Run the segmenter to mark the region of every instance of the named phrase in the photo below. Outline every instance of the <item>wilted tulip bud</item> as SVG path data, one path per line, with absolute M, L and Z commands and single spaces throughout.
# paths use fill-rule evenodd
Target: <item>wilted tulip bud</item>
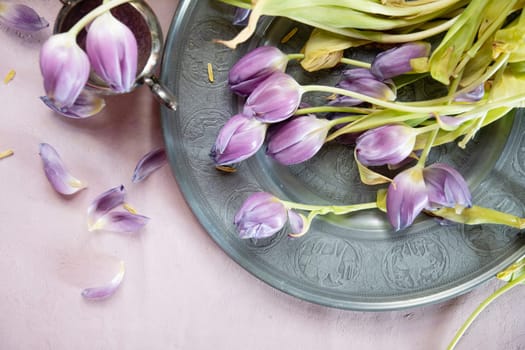
M 356 139 L 356 154 L 359 161 L 366 166 L 379 166 L 388 164 L 393 165 L 398 164 L 409 156 L 413 150 L 415 143 L 417 134 L 415 129 L 404 125 L 386 125 L 371 129 L 365 132 Z
M 460 173 L 448 165 L 440 163 L 435 163 L 424 169 L 418 166 L 408 169 L 398 174 L 390 185 L 387 192 L 387 215 L 395 230 L 399 230 L 407 227 L 412 224 L 417 215 L 424 209 L 433 210 L 444 207 L 452 208 L 460 206 L 464 208 L 472 206 L 470 191 L 466 182 Z
M 277 130 L 270 135 L 267 147 L 267 154 L 282 164 L 289 165 L 300 163 L 305 161 L 311 158 L 320 150 L 324 143 L 328 132 L 330 128 L 330 121 L 323 119 L 319 119 L 314 116 L 301 116 L 290 120 L 279 126 Z
M 344 79 L 339 82 L 336 87 L 359 93 L 386 101 L 394 101 L 396 98 L 396 94 L 395 85 L 390 81 L 381 81 L 367 69 L 363 68 L 346 69 L 343 73 Z M 359 99 L 343 95 L 339 95 L 333 100 L 329 102 L 329 105 L 342 106 L 353 106 L 361 104 L 363 102 Z
M 387 212 L 387 216 L 390 222 L 396 231 L 403 229 L 411 225 L 420 212 L 428 206 L 428 198 L 427 189 L 424 181 L 422 167 L 416 166 L 400 173 L 394 177 L 393 181 L 389 186 L 387 192 L 387 199 L 386 204 Z
M 68 33 L 62 33 L 51 36 L 43 45 L 40 54 L 40 67 L 44 82 L 44 87 L 46 94 L 53 104 L 58 108 L 68 107 L 72 106 L 77 99 L 85 85 L 88 79 L 90 68 L 89 60 L 86 54 L 76 43 L 75 36 Z
M 267 128 L 267 124 L 241 114 L 237 114 L 229 119 L 221 129 L 218 135 L 210 154 L 216 165 L 230 165 L 241 161 L 248 158 L 257 152 L 262 145 L 264 141 Z
M 136 79 L 138 50 L 136 38 L 129 28 L 113 16 L 109 11 L 94 20 L 89 27 L 86 40 L 86 49 L 94 71 L 107 83 L 110 88 L 117 92 L 121 93 L 130 91 L 134 85 Z
M 248 239 L 251 238 L 257 239 L 269 237 L 273 235 L 282 229 L 288 220 L 288 211 L 282 202 L 274 196 L 265 192 L 258 192 L 249 196 L 235 215 L 234 222 L 240 238 Z
M 293 77 L 281 72 L 275 72 L 255 88 L 248 98 L 244 106 L 243 113 L 247 116 L 253 117 L 265 123 L 274 123 L 282 121 L 290 117 L 297 109 L 301 101 L 301 97 L 303 92 L 301 86 L 297 83 Z
M 288 57 L 281 51 L 277 48 L 272 46 L 261 46 L 249 52 L 233 65 L 229 72 L 228 80 L 231 90 L 238 95 L 245 96 L 251 94 L 254 89 L 271 75 L 275 72 L 284 72 L 288 62 Z
M 429 209 L 443 207 L 454 207 L 458 205 L 462 207 L 472 207 L 472 199 L 470 191 L 466 182 L 462 175 L 458 171 L 446 164 L 440 163 L 436 163 L 427 167 L 423 170 L 423 174 L 428 193 L 428 199 L 430 203 Z
M 411 61 L 420 58 L 425 58 L 429 56 L 431 47 L 429 43 L 425 42 L 412 42 L 385 51 L 378 54 L 372 63 L 371 72 L 377 77 L 383 80 L 414 71 L 414 67 Z
M 50 25 L 43 17 L 40 17 L 36 11 L 30 7 L 26 5 L 13 3 L 4 1 L 0 1 L 0 21 L 11 28 L 22 31 L 31 32 L 38 31 Z

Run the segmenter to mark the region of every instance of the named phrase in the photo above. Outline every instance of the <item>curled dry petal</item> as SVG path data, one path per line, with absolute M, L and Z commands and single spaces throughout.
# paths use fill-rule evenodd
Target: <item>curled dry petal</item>
M 301 86 L 296 82 L 294 78 L 287 74 L 280 72 L 274 72 L 273 74 L 257 86 L 247 99 L 242 113 L 247 116 L 255 118 L 261 122 L 270 123 L 274 123 L 282 121 L 290 117 L 297 109 L 301 101 L 301 97 L 303 92 Z
M 40 52 L 40 67 L 44 82 L 44 88 L 47 96 L 57 108 L 69 107 L 73 105 L 82 91 L 89 77 L 90 65 L 89 60 L 85 52 L 77 45 L 75 36 L 68 33 L 62 33 L 51 36 L 43 45 Z
M 105 100 L 94 93 L 90 93 L 86 91 L 82 91 L 78 97 L 71 106 L 58 107 L 49 97 L 45 96 L 40 97 L 41 99 L 49 108 L 65 117 L 76 119 L 81 119 L 90 117 L 100 112 L 105 106 Z
M 54 189 L 59 193 L 66 195 L 71 195 L 85 188 L 85 184 L 71 175 L 65 167 L 64 163 L 55 149 L 50 145 L 46 143 L 41 143 L 39 147 L 39 154 L 43 162 L 44 170 L 47 178 Z
M 230 165 L 239 162 L 248 158 L 255 154 L 260 148 L 264 141 L 267 129 L 267 124 L 261 122 L 253 118 L 247 117 L 241 114 L 237 114 L 229 119 L 221 129 L 213 146 L 210 154 L 216 165 Z
M 142 215 L 132 213 L 128 211 L 111 211 L 100 218 L 88 229 L 91 231 L 96 231 L 100 230 L 113 232 L 124 233 L 131 233 L 136 232 L 146 225 L 150 218 Z
M 396 231 L 403 229 L 411 225 L 419 213 L 428 206 L 428 197 L 421 167 L 416 166 L 402 172 L 395 176 L 392 182 L 388 187 L 386 205 L 388 219 Z
M 101 300 L 109 297 L 114 294 L 120 285 L 122 281 L 125 274 L 125 265 L 123 261 L 121 261 L 119 267 L 117 274 L 111 279 L 107 285 L 87 288 L 83 290 L 81 294 L 84 298 L 92 300 Z
M 130 91 L 133 87 L 135 83 L 137 70 L 137 60 L 138 54 L 137 41 L 132 31 L 125 25 L 113 16 L 110 12 L 106 13 L 98 17 L 90 24 L 86 40 L 86 49 L 94 71 L 115 91 L 121 93 Z
M 134 171 L 132 178 L 132 183 L 137 183 L 143 180 L 167 163 L 166 153 L 164 148 L 158 148 L 149 152 L 140 159 Z
M 16 30 L 28 32 L 33 32 L 38 31 L 49 26 L 49 23 L 33 9 L 26 5 L 2 1 L 0 1 L 0 22 L 4 23 L 8 26 Z
M 274 196 L 265 192 L 258 192 L 249 196 L 235 215 L 234 222 L 240 238 L 244 239 L 253 238 L 257 239 L 269 237 L 281 230 L 287 222 L 288 216 L 287 210 L 282 202 Z
M 124 203 L 126 194 L 125 186 L 121 185 L 116 187 L 115 187 L 108 190 L 96 197 L 91 203 L 88 208 L 88 222 L 90 228 L 94 226 L 101 217 L 102 217 L 118 206 Z

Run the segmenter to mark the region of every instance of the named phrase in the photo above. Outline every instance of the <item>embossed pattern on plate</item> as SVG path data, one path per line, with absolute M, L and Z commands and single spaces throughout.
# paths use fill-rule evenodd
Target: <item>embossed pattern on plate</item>
M 208 155 L 219 129 L 229 117 L 237 112 L 242 102 L 232 95 L 227 86 L 227 72 L 240 56 L 255 46 L 277 43 L 296 24 L 284 19 L 265 18 L 260 24 L 258 33 L 247 43 L 232 51 L 212 41 L 217 38 L 231 38 L 239 29 L 231 24 L 233 9 L 214 0 L 193 1 L 182 0 L 168 35 L 162 70 L 162 81 L 178 96 L 179 108 L 176 112 L 162 108 L 162 123 L 167 150 L 172 170 L 189 205 L 207 232 L 229 256 L 260 279 L 285 292 L 308 301 L 339 308 L 374 311 L 411 307 L 444 300 L 465 292 L 490 278 L 525 252 L 525 238 L 516 230 L 493 225 L 440 225 L 431 219 L 422 217 L 409 229 L 398 233 L 393 232 L 381 213 L 369 212 L 351 216 L 327 216 L 315 220 L 309 233 L 300 239 L 289 239 L 284 232 L 264 240 L 242 240 L 237 237 L 232 222 L 234 213 L 248 194 L 262 190 L 271 192 L 284 199 L 308 203 L 355 203 L 374 199 L 376 189 L 360 184 L 351 151 L 343 145 L 330 144 L 310 161 L 290 167 L 279 166 L 261 152 L 239 165 L 237 173 L 223 174 L 216 171 Z M 431 160 L 450 163 L 464 174 L 472 188 L 475 203 L 521 215 L 525 215 L 525 123 L 519 118 L 508 118 L 485 129 L 463 150 L 452 144 L 437 149 L 431 153 Z M 288 70 L 303 84 L 336 80 L 338 72 L 305 73 L 295 64 L 291 63 Z M 417 87 L 400 91 L 402 99 L 423 98 L 436 93 L 436 86 L 421 81 Z M 298 52 L 307 34 L 307 28 L 303 26 L 291 41 L 279 47 L 286 52 Z M 207 63 L 214 67 L 215 82 L 208 82 Z M 355 58 L 370 56 L 371 52 L 349 52 Z M 315 102 L 316 96 L 304 96 Z

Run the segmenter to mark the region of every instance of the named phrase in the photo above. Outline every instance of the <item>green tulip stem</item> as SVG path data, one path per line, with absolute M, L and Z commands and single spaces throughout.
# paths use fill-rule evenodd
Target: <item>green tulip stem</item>
M 346 96 L 352 97 L 371 104 L 398 111 L 416 113 L 431 113 L 450 114 L 454 114 L 466 112 L 474 108 L 474 105 L 437 105 L 417 106 L 413 106 L 403 103 L 386 101 L 356 92 L 330 86 L 320 85 L 304 85 L 302 88 L 303 93 L 310 92 L 324 92 Z
M 329 112 L 345 113 L 360 114 L 365 115 L 373 112 L 377 110 L 372 108 L 352 107 L 330 106 L 317 106 L 315 107 L 311 107 L 301 108 L 296 111 L 294 115 L 301 115 L 319 113 L 331 113 Z
M 491 303 L 497 298 L 510 290 L 516 286 L 520 284 L 525 282 L 525 274 L 524 274 L 513 280 L 497 290 L 481 303 L 473 312 L 457 332 L 447 348 L 447 350 L 453 350 L 459 341 L 462 336 L 469 327 L 480 313 Z
M 285 206 L 286 208 L 314 212 L 318 215 L 324 215 L 332 213 L 337 215 L 341 215 L 363 210 L 372 209 L 377 208 L 377 202 L 364 203 L 342 206 L 329 205 L 325 206 L 321 205 L 311 205 L 293 202 L 286 201 L 280 200 Z
M 416 166 L 419 166 L 424 167 L 427 158 L 434 143 L 434 141 L 436 137 L 439 130 L 439 128 L 432 128 L 430 137 L 428 137 L 427 141 L 424 147 L 421 155 Z M 426 127 L 422 128 L 423 129 Z
M 347 65 L 351 65 L 357 67 L 369 69 L 371 68 L 371 64 L 367 62 L 357 60 L 343 57 L 344 58 L 341 58 L 340 62 Z
M 78 21 L 75 25 L 67 32 L 75 36 L 77 36 L 80 31 L 87 25 L 99 16 L 112 9 L 125 3 L 132 1 L 133 0 L 113 0 L 109 1 L 106 1 L 102 4 L 92 10 Z

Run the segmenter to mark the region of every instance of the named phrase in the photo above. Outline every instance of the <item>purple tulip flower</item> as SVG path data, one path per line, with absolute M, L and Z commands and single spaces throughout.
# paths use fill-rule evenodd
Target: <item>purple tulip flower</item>
M 399 125 L 385 125 L 367 131 L 357 138 L 356 143 L 356 154 L 358 159 L 363 165 L 368 166 L 394 165 L 399 163 L 406 159 L 413 150 L 416 140 L 417 134 L 413 128 L 401 124 Z
M 287 165 L 297 164 L 305 161 L 311 158 L 320 150 L 324 143 L 328 132 L 330 128 L 330 121 L 323 119 L 319 119 L 314 116 L 300 116 L 292 119 L 279 126 L 277 130 L 269 135 L 269 140 L 267 146 L 267 154 L 282 164 Z
M 458 171 L 446 164 L 441 163 L 437 163 L 426 167 L 423 171 L 424 180 L 427 188 L 430 205 L 429 209 L 443 207 L 454 207 L 458 205 L 462 207 L 472 207 L 472 199 L 470 191 L 466 182 L 462 175 Z
M 429 43 L 423 42 L 412 42 L 385 51 L 378 54 L 372 62 L 371 71 L 377 78 L 383 80 L 398 76 L 413 71 L 413 66 L 410 64 L 412 59 L 427 57 L 429 56 L 431 47 Z
M 36 11 L 27 5 L 19 4 L 2 1 L 0 3 L 0 21 L 9 27 L 19 31 L 32 32 L 38 31 L 49 26 L 49 23 L 42 17 L 40 17 Z
M 110 12 L 106 13 L 98 17 L 90 24 L 86 40 L 86 49 L 94 71 L 108 84 L 110 88 L 119 93 L 129 92 L 133 87 L 135 83 L 137 70 L 137 58 L 138 54 L 137 43 L 135 36 L 129 28 L 113 16 Z
M 451 167 L 445 164 L 440 163 L 436 163 L 426 168 L 418 166 L 408 169 L 398 174 L 388 188 L 386 205 L 388 218 L 396 231 L 410 226 L 419 213 L 424 209 L 433 210 L 442 207 L 469 207 L 472 205 L 470 192 L 467 184 L 461 174 Z
M 269 123 L 274 123 L 282 121 L 290 117 L 297 109 L 301 101 L 301 97 L 303 92 L 301 87 L 291 76 L 281 72 L 275 72 L 256 87 L 245 102 L 243 113 L 247 116 L 254 117 L 262 122 Z
M 410 226 L 420 212 L 428 206 L 428 197 L 427 188 L 424 181 L 422 167 L 416 166 L 400 173 L 394 177 L 393 182 L 389 185 L 387 193 L 387 203 L 386 201 L 387 215 L 390 222 L 396 231 L 403 229 Z
M 251 94 L 255 88 L 275 72 L 284 72 L 288 62 L 288 57 L 281 51 L 277 48 L 272 46 L 261 46 L 249 52 L 233 65 L 229 72 L 228 79 L 231 90 L 235 93 L 242 96 L 247 96 Z
M 344 79 L 339 82 L 336 87 L 355 92 L 359 92 L 368 96 L 388 101 L 394 101 L 396 98 L 396 92 L 394 84 L 390 81 L 381 81 L 367 69 L 363 68 L 346 69 L 343 73 Z M 342 95 L 338 95 L 334 100 L 330 101 L 329 105 L 340 106 L 353 106 L 361 104 L 363 102 L 359 99 Z
M 288 220 L 288 213 L 284 204 L 277 197 L 265 192 L 258 192 L 249 196 L 235 215 L 234 222 L 240 238 L 247 239 L 251 238 L 258 239 L 269 237 L 273 235 L 282 229 Z
M 214 161 L 218 165 L 230 165 L 241 161 L 248 158 L 257 152 L 264 142 L 267 128 L 267 124 L 261 122 L 253 118 L 247 117 L 241 114 L 237 114 L 229 119 L 221 129 L 218 135 L 210 154 Z
M 40 67 L 44 82 L 44 87 L 46 94 L 53 104 L 59 109 L 72 106 L 78 98 L 88 79 L 90 68 L 89 60 L 86 54 L 76 43 L 75 36 L 68 33 L 62 33 L 51 36 L 43 45 L 40 54 Z

